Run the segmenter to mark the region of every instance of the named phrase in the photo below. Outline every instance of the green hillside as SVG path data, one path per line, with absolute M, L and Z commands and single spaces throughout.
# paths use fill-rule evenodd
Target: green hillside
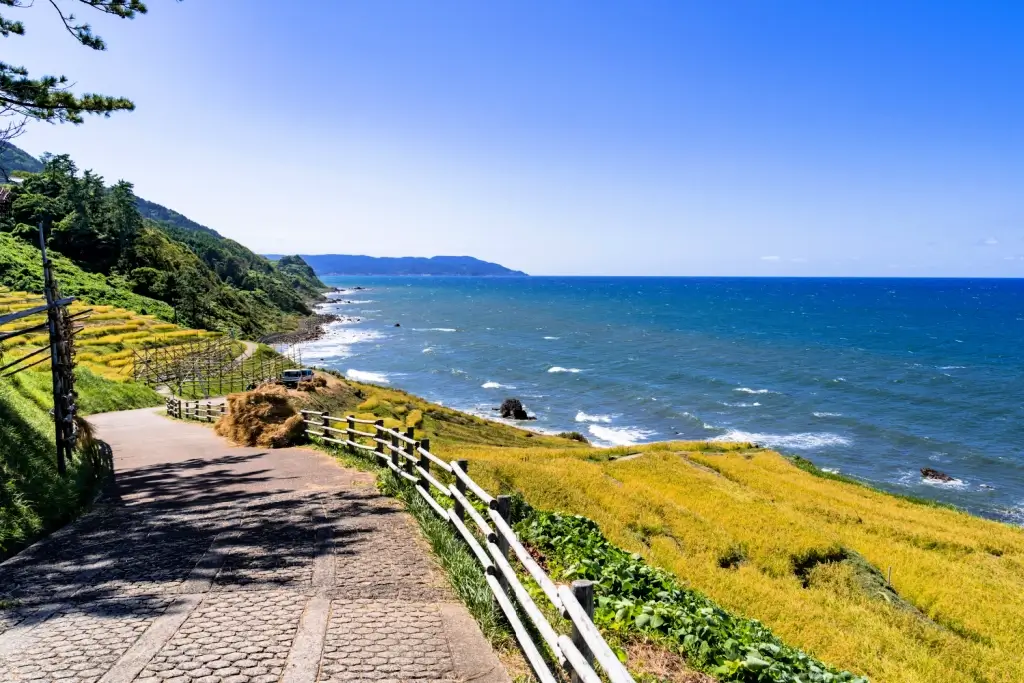
M 131 183 L 122 181 L 110 187 L 92 171 L 81 172 L 68 155 L 48 156 L 38 173 L 21 173 L 21 183 L 9 185 L 10 198 L 0 222 L 0 286 L 39 292 L 42 284 L 39 262 L 37 225 L 43 220 L 52 223 L 47 246 L 62 257 L 58 274 L 65 291 L 94 303 L 111 304 L 148 313 L 194 328 L 236 332 L 254 338 L 293 326 L 298 317 L 306 315 L 326 288 L 299 257 L 290 257 L 279 267 L 243 246 L 158 205 L 136 199 Z M 160 220 L 144 217 L 139 204 Z

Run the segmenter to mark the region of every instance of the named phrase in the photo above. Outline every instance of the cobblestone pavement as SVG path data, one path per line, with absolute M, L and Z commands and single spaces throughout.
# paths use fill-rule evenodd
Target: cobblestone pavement
M 0 566 L 0 683 L 312 683 L 316 681 L 508 681 L 508 677 L 465 609 L 452 596 L 414 522 L 391 500 L 376 494 L 370 475 L 341 468 L 325 455 L 303 449 L 260 450 L 232 447 L 203 426 L 177 423 L 148 410 L 94 416 L 92 420 L 114 450 L 118 470 L 116 495 L 76 522 Z

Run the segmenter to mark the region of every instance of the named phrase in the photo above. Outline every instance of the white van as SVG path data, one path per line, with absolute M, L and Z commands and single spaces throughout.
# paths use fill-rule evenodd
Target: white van
M 293 369 L 285 370 L 281 376 L 281 380 L 284 385 L 290 387 L 297 387 L 300 381 L 311 380 L 313 377 L 313 370 L 308 368 L 302 368 L 300 369 Z

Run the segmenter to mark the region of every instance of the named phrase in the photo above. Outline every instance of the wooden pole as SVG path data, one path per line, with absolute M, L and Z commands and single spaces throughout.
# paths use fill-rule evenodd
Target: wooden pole
M 423 439 L 416 443 L 416 452 L 418 456 L 418 466 L 423 470 L 428 473 L 430 472 L 430 460 L 425 456 L 418 452 L 420 450 L 429 451 L 429 439 Z M 420 479 L 420 484 L 428 494 L 430 492 L 429 483 L 421 474 Z
M 411 474 L 414 473 L 415 446 L 415 442 L 406 441 L 404 444 L 404 449 L 407 456 L 403 465 L 404 469 Z M 406 437 L 409 439 L 414 439 L 414 427 L 407 427 L 406 432 Z
M 456 515 L 459 520 L 464 520 L 466 514 L 460 501 L 456 498 L 454 501 L 454 508 Z M 465 498 L 466 486 L 461 478 L 455 477 L 455 484 L 456 488 Z M 455 465 L 464 472 L 468 472 L 469 460 L 456 460 Z
M 375 421 L 376 440 L 375 443 L 375 452 L 382 457 L 384 454 L 384 430 L 383 426 L 384 424 L 383 420 L 379 419 Z
M 593 621 L 594 607 L 594 595 L 593 582 L 586 580 L 577 580 L 572 582 L 572 592 L 588 617 Z M 590 665 L 593 666 L 594 655 L 586 643 L 582 633 L 574 622 L 572 632 L 572 641 Z M 573 683 L 580 683 L 581 680 L 574 670 L 571 676 Z
M 54 419 L 55 440 L 58 474 L 62 476 L 66 475 L 66 466 L 63 411 L 62 407 L 63 399 L 62 383 L 59 370 L 59 343 L 57 335 L 57 319 L 54 304 L 55 297 L 52 288 L 50 266 L 46 250 L 44 223 L 41 221 L 39 225 L 39 236 L 44 274 L 44 294 L 47 306 L 48 329 L 51 350 L 50 355 Z
M 507 495 L 499 495 L 496 500 L 496 510 L 503 520 L 511 526 L 511 498 Z M 497 545 L 502 556 L 507 561 L 509 557 L 509 545 L 508 541 L 503 534 L 497 534 Z M 503 589 L 508 593 L 508 579 L 502 574 L 499 579 Z

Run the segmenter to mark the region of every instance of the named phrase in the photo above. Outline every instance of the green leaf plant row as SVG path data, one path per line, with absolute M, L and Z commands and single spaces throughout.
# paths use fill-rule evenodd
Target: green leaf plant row
M 712 674 L 720 680 L 750 683 L 867 683 L 867 679 L 846 671 L 839 671 L 784 643 L 760 622 L 730 614 L 701 593 L 683 586 L 673 574 L 649 565 L 637 554 L 620 549 L 605 539 L 596 523 L 584 517 L 534 511 L 515 526 L 522 540 L 544 554 L 550 574 L 557 579 L 587 579 L 595 582 L 596 601 L 595 622 L 601 628 L 626 635 L 630 632 L 639 632 L 651 636 L 685 656 L 691 666 Z

